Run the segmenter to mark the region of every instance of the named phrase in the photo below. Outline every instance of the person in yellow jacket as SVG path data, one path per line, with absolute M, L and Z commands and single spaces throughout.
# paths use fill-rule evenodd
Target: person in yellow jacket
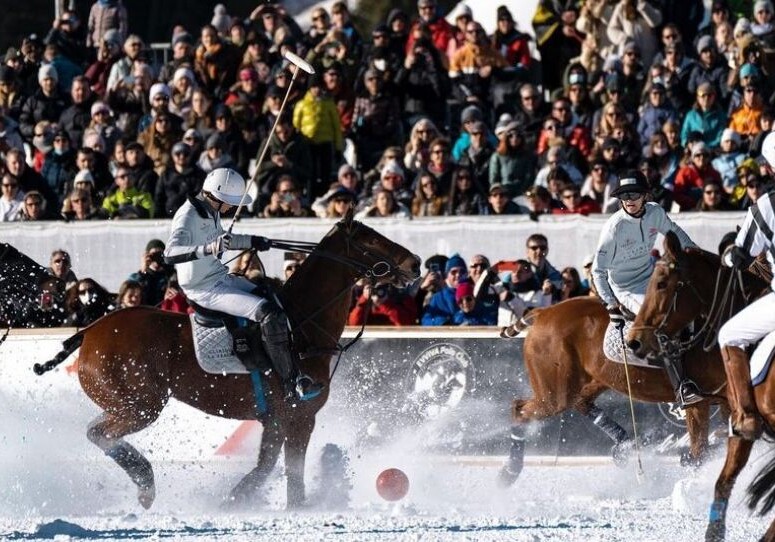
M 466 40 L 464 45 L 454 53 L 451 59 L 449 69 L 449 76 L 459 96 L 467 102 L 480 102 L 486 104 L 489 100 L 490 83 L 494 75 L 494 71 L 507 67 L 507 60 L 490 43 L 485 32 L 479 23 L 470 20 L 466 27 Z
M 760 122 L 760 118 L 764 110 L 764 100 L 761 95 L 761 90 L 754 84 L 748 84 L 743 89 L 743 100 L 739 107 L 734 110 L 730 117 L 729 127 L 739 134 L 747 143 L 752 139 L 761 131 Z
M 338 111 L 335 102 L 324 89 L 320 76 L 316 74 L 310 77 L 309 87 L 303 98 L 294 106 L 293 119 L 293 126 L 310 141 L 313 174 L 305 190 L 305 195 L 311 201 L 325 193 L 332 179 L 335 175 L 335 153 L 341 154 L 344 148 L 344 143 Z
M 102 206 L 109 215 L 110 218 L 151 218 L 154 214 L 154 208 L 153 197 L 150 193 L 138 190 L 133 185 L 133 181 L 127 170 L 123 168 L 118 168 L 115 174 L 116 191 L 104 198 Z

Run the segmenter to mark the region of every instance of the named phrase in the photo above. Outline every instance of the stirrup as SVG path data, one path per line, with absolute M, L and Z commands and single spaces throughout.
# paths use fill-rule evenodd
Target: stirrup
M 681 408 L 700 402 L 704 400 L 702 393 L 696 383 L 688 379 L 681 382 L 676 393 L 677 402 Z
M 297 377 L 295 385 L 295 392 L 300 401 L 306 401 L 311 400 L 320 395 L 323 389 L 323 385 L 313 380 L 310 376 L 303 374 Z

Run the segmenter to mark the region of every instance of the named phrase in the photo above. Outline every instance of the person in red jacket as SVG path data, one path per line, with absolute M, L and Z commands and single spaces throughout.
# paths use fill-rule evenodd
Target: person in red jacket
M 369 325 L 398 326 L 414 325 L 417 321 L 417 311 L 414 299 L 410 296 L 397 290 L 391 285 L 387 283 L 379 283 L 373 286 L 367 283 L 363 288 L 363 292 L 359 297 L 354 308 L 350 312 L 348 319 L 348 325 L 361 325 L 365 323 Z
M 408 54 L 414 50 L 414 42 L 416 38 L 414 30 L 422 26 L 426 26 L 430 34 L 431 40 L 436 49 L 440 52 L 446 68 L 448 61 L 447 53 L 449 42 L 454 38 L 455 30 L 451 24 L 447 22 L 445 18 L 439 14 L 435 0 L 417 0 L 419 18 L 413 22 L 406 45 L 406 53 Z
M 588 196 L 581 196 L 579 187 L 574 185 L 567 185 L 561 192 L 561 201 L 563 208 L 553 209 L 552 214 L 579 214 L 584 215 L 601 213 L 600 205 L 592 198 Z
M 720 174 L 711 165 L 710 153 L 704 142 L 695 142 L 692 147 L 690 162 L 679 169 L 675 179 L 674 194 L 674 200 L 681 206 L 681 212 L 694 209 L 702 197 L 704 184 L 711 182 L 717 185 L 722 186 Z

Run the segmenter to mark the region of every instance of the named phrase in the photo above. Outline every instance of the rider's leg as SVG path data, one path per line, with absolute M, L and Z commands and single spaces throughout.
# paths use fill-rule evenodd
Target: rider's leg
M 305 375 L 299 374 L 290 350 L 287 320 L 274 302 L 257 296 L 253 292 L 256 286 L 244 277 L 230 275 L 217 282 L 205 291 L 198 291 L 190 296 L 194 302 L 208 308 L 248 319 L 257 324 L 248 326 L 246 330 L 250 337 L 250 341 L 261 339 L 272 363 L 288 390 L 293 391 L 301 399 L 309 399 L 320 393 L 321 387 Z
M 731 419 L 733 432 L 746 440 L 755 440 L 761 433 L 761 419 L 758 414 L 751 380 L 749 360 L 744 348 L 757 342 L 775 328 L 775 293 L 771 292 L 757 300 L 734 316 L 721 327 L 718 338 L 728 382 L 728 397 L 732 414 Z

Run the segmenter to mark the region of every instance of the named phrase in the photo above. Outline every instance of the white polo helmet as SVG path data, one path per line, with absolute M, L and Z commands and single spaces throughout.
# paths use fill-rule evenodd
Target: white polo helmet
M 770 132 L 763 140 L 761 152 L 763 157 L 764 157 L 771 168 L 775 169 L 775 132 Z
M 202 190 L 211 194 L 213 198 L 229 205 L 236 206 L 242 201 L 243 205 L 248 205 L 252 203 L 253 199 L 250 194 L 246 194 L 243 201 L 243 194 L 245 193 L 246 185 L 244 178 L 237 172 L 228 168 L 218 168 L 211 171 L 207 176 L 204 182 Z

